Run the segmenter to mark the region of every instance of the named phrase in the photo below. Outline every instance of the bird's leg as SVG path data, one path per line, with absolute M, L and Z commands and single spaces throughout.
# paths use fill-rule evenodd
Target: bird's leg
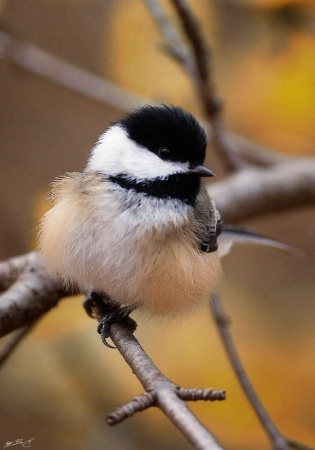
M 83 306 L 85 310 L 90 317 L 95 318 L 99 321 L 98 331 L 101 335 L 102 340 L 105 345 L 110 348 L 115 348 L 106 341 L 109 336 L 110 327 L 113 323 L 124 322 L 134 331 L 137 326 L 136 322 L 131 318 L 129 316 L 132 311 L 137 307 L 133 306 L 124 306 L 122 307 L 113 302 L 109 296 L 105 294 L 102 294 L 91 291 L 87 295 L 83 303 Z

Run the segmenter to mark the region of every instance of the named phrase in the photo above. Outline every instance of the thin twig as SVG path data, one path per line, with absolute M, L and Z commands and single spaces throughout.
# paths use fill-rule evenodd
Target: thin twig
M 128 418 L 132 417 L 135 414 L 149 408 L 150 407 L 155 406 L 155 400 L 154 395 L 150 392 L 145 392 L 139 396 L 135 397 L 130 401 L 112 411 L 106 418 L 107 423 L 112 426 L 120 423 Z
M 295 450 L 314 450 L 314 447 L 309 447 L 311 446 L 305 445 L 306 444 L 294 440 L 288 439 L 287 440 L 287 441 L 290 447 L 291 448 Z
M 176 391 L 179 398 L 185 401 L 201 401 L 199 400 L 208 401 L 215 401 L 219 400 L 220 401 L 226 399 L 226 392 L 223 390 L 215 390 L 211 388 L 204 389 L 188 388 L 183 388 L 178 386 Z
M 206 44 L 205 40 L 202 35 L 201 28 L 201 24 L 194 14 L 186 0 L 171 0 L 181 22 L 183 32 L 191 46 L 192 50 L 191 56 L 194 60 L 196 71 L 196 75 L 200 80 L 196 79 L 196 82 L 203 83 L 200 87 L 204 86 L 205 90 L 204 94 L 208 97 L 202 101 L 208 117 L 212 120 L 221 112 L 221 101 L 217 98 L 215 86 L 211 75 L 212 69 L 211 65 L 212 59 L 212 55 L 210 49 Z
M 183 64 L 187 64 L 187 59 L 189 56 L 188 48 L 186 46 L 182 41 L 177 30 L 169 19 L 164 9 L 161 5 L 159 1 L 155 0 L 143 0 L 152 16 L 158 25 L 161 33 L 164 38 L 166 43 L 164 48 L 174 59 Z M 186 69 L 191 70 L 192 68 L 189 64 Z
M 275 450 L 289 450 L 289 445 L 286 439 L 282 435 L 277 428 L 266 410 L 262 404 L 241 362 L 229 330 L 229 321 L 223 307 L 218 294 L 212 296 L 211 305 L 213 316 L 222 340 L 226 352 L 233 369 L 240 384 L 246 396 L 272 443 Z
M 171 0 L 180 19 L 182 24 L 182 31 L 190 43 L 192 48 L 192 55 L 194 59 L 198 78 L 195 77 L 195 83 L 201 104 L 205 112 L 206 116 L 211 122 L 213 129 L 213 142 L 215 147 L 222 162 L 227 170 L 232 171 L 247 166 L 240 156 L 234 151 L 235 143 L 231 143 L 226 137 L 225 133 L 225 129 L 222 118 L 222 101 L 217 97 L 216 88 L 213 79 L 212 61 L 213 57 L 210 49 L 207 45 L 202 32 L 200 23 L 191 9 L 187 0 Z

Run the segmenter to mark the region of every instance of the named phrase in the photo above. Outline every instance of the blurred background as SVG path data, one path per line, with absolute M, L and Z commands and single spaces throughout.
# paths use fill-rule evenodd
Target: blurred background
M 49 206 L 45 200 L 51 180 L 67 171 L 81 170 L 98 136 L 109 124 L 142 100 L 179 104 L 202 119 L 201 110 L 189 81 L 177 65 L 158 49 L 161 39 L 143 1 L 129 0 L 0 0 L 0 258 L 4 259 L 35 248 L 36 227 L 40 217 Z M 143 390 L 116 350 L 104 349 L 96 332 L 96 323 L 85 315 L 79 297 L 66 300 L 43 318 L 29 337 L 17 350 L 0 372 L 0 449 L 8 441 L 33 438 L 32 449 L 84 450 L 107 449 L 142 450 L 192 448 L 158 410 L 147 411 L 114 428 L 108 427 L 104 421 L 105 414 Z M 232 320 L 232 329 L 240 355 L 261 398 L 280 430 L 291 438 L 315 446 L 315 297 L 315 211 L 305 209 L 252 220 L 246 224 L 265 234 L 287 242 L 305 252 L 305 259 L 300 259 L 267 249 L 238 248 L 222 262 L 225 274 L 221 290 L 224 304 Z M 213 70 L 218 93 L 224 102 L 224 120 L 228 128 L 283 154 L 299 156 L 315 154 L 315 2 L 278 0 L 193 0 L 193 8 L 202 21 L 204 32 L 213 51 Z M 269 449 L 270 445 L 241 391 L 227 361 L 206 305 L 197 313 L 178 322 L 155 322 L 140 318 L 136 335 L 154 361 L 167 376 L 182 386 L 210 387 L 227 390 L 227 402 L 191 404 L 191 408 L 228 450 Z M 111 86 L 103 88 L 96 75 L 131 93 L 112 94 Z M 215 155 L 208 151 L 208 165 L 216 167 Z

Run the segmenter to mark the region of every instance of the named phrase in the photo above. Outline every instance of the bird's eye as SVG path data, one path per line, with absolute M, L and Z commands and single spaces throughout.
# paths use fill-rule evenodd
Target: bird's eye
M 158 155 L 161 159 L 166 160 L 170 159 L 172 154 L 171 150 L 167 149 L 169 148 L 161 147 L 158 151 Z

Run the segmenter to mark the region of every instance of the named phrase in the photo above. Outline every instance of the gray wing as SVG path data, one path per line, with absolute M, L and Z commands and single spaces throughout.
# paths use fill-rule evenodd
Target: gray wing
M 209 198 L 206 188 L 202 186 L 199 194 L 198 194 L 194 211 L 194 220 L 195 218 L 194 230 L 197 240 L 198 249 L 202 252 L 210 253 L 217 250 L 218 246 L 217 242 L 217 238 L 222 231 L 223 223 L 221 216 L 215 205 L 214 201 Z
M 194 211 L 194 232 L 196 236 L 197 244 L 199 251 L 209 253 L 218 250 L 218 236 L 221 235 L 219 241 L 220 246 L 219 251 L 219 257 L 224 256 L 230 252 L 231 248 L 234 243 L 240 243 L 261 245 L 281 250 L 299 256 L 303 255 L 300 251 L 289 245 L 259 234 L 247 228 L 233 225 L 224 225 L 220 214 L 216 207 L 215 202 L 210 199 L 204 186 L 203 185 L 198 195 Z

